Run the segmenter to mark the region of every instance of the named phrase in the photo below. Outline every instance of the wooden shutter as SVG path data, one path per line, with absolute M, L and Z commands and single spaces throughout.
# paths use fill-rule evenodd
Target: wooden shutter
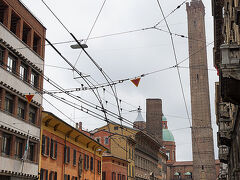
M 47 139 L 47 146 L 46 155 L 49 155 L 49 147 L 50 141 L 49 143 L 50 140 L 48 136 Z
M 55 141 L 55 153 L 54 158 L 57 159 L 57 141 Z
M 68 155 L 67 160 L 68 164 L 70 161 L 70 147 L 68 147 L 67 152 L 68 150 L 68 154 L 66 155 Z
M 45 139 L 45 135 L 42 135 L 42 153 L 44 156 L 45 152 L 45 146 L 46 140 Z
M 53 139 L 51 139 L 50 152 L 50 157 L 53 158 L 54 156 L 53 155 L 54 147 L 54 143 Z

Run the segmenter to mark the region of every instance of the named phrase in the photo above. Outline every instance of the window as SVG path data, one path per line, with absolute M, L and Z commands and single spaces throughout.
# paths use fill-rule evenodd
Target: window
M 94 139 L 96 140 L 96 141 L 100 143 L 100 137 L 98 137 Z
M 11 55 L 9 55 L 8 58 L 7 66 L 7 70 L 10 72 L 16 73 L 16 60 L 17 62 L 16 58 L 15 58 Z
M 29 112 L 29 121 L 34 124 L 36 124 L 36 120 L 37 108 L 35 108 L 35 107 L 30 105 Z
M 19 99 L 18 104 L 18 114 L 17 114 L 19 118 L 24 119 L 25 119 L 25 102 Z
M 86 163 L 87 159 L 86 154 L 84 156 L 84 169 L 87 170 L 87 161 Z
M 36 88 L 38 88 L 38 76 L 36 72 L 32 71 L 31 76 L 31 85 L 35 87 Z
M 116 180 L 116 173 L 114 172 L 112 172 L 112 180 Z
M 85 154 L 84 157 L 84 169 L 87 170 L 89 169 L 89 156 Z
M 42 135 L 42 155 L 47 155 L 48 157 L 49 153 L 49 146 L 50 142 L 48 141 L 50 141 L 49 137 L 47 137 L 44 135 Z
M 122 180 L 126 180 L 126 179 L 125 175 L 122 175 Z
M 66 146 L 64 148 L 64 161 L 65 163 L 69 163 L 70 161 L 70 147 Z
M 33 161 L 34 161 L 34 154 L 35 156 L 34 151 L 35 147 L 35 143 L 29 142 L 29 150 L 28 148 L 29 152 L 28 150 L 28 157 L 27 155 L 28 160 Z
M 57 172 L 51 171 L 49 175 L 49 180 L 57 180 Z
M 89 156 L 87 154 L 87 169 L 89 169 Z
M 105 144 L 109 144 L 109 137 L 105 137 L 105 141 L 104 142 Z
M 20 69 L 20 78 L 25 81 L 27 81 L 27 66 L 22 63 L 21 62 Z
M 40 180 L 48 180 L 48 170 L 44 169 L 41 169 L 40 172 Z
M 4 47 L 3 49 L 0 45 L 0 65 L 3 65 L 4 55 Z
M 106 172 L 102 172 L 102 180 L 106 180 Z
M 11 19 L 11 24 L 10 29 L 16 36 L 17 34 L 17 26 L 19 25 L 20 17 L 13 11 L 12 10 Z
M 121 174 L 118 174 L 118 180 L 121 180 Z
M 64 180 L 70 180 L 70 175 L 66 175 L 65 173 L 64 178 Z
M 132 177 L 134 177 L 134 166 L 132 166 Z
M 20 158 L 22 158 L 23 152 L 23 144 L 24 140 L 20 138 L 16 138 L 15 147 L 15 157 Z
M 91 157 L 90 160 L 90 170 L 93 171 L 93 157 Z
M 114 130 L 118 130 L 118 126 L 114 126 Z
M 98 174 L 101 174 L 101 161 L 98 160 L 97 163 L 98 161 L 97 168 Z
M 134 159 L 134 149 L 132 147 L 132 159 Z
M 45 154 L 46 140 L 45 135 L 42 135 L 42 149 L 41 153 L 44 155 Z
M 170 151 L 167 151 L 166 154 L 168 158 L 169 161 L 170 159 Z
M 131 149 L 129 147 L 129 159 L 131 159 Z
M 56 159 L 57 157 L 57 141 L 56 141 L 52 139 L 51 138 L 50 151 L 50 156 L 51 158 Z
M 41 38 L 34 32 L 33 46 L 33 50 L 40 55 L 40 49 L 42 48 L 41 45 Z
M 11 145 L 11 135 L 4 133 L 2 136 L 2 153 L 6 155 L 10 155 Z
M 13 113 L 13 99 L 14 99 L 12 95 L 10 93 L 6 93 L 5 100 L 5 111 L 10 112 L 8 113 Z
M 23 30 L 22 41 L 26 44 L 30 46 L 30 37 L 31 29 L 24 21 L 23 26 Z
M 45 169 L 41 169 L 40 174 L 40 180 L 48 180 L 48 170 Z
M 73 153 L 73 165 L 76 165 L 76 150 L 74 148 Z
M 72 176 L 72 180 L 78 180 L 78 177 L 76 177 Z

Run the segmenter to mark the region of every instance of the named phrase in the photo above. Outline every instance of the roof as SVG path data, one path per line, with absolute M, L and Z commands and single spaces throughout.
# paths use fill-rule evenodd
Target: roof
M 80 130 L 73 127 L 52 113 L 51 112 L 43 111 L 43 114 L 42 123 L 45 123 L 45 125 L 55 128 L 59 131 L 63 132 L 65 134 L 71 134 L 72 137 L 76 138 L 80 136 L 81 136 L 80 140 L 85 140 L 93 142 L 94 143 L 91 143 L 92 146 L 97 145 L 98 147 L 103 149 L 103 151 L 109 150 L 107 148 L 92 138 L 88 136 L 84 133 L 80 131 Z M 44 113 L 46 114 L 44 118 Z M 65 126 L 60 126 L 63 125 Z
M 136 121 L 140 122 L 138 121 L 143 122 L 141 121 L 145 122 L 141 113 L 141 111 L 138 111 L 138 114 L 136 120 Z
M 111 154 L 104 153 L 103 156 L 103 158 L 107 158 L 108 157 L 113 159 L 117 159 L 121 161 L 123 161 L 127 163 L 130 162 L 128 160 L 120 158 L 121 157 L 114 156 Z
M 162 116 L 162 121 L 167 121 L 167 118 L 164 116 Z
M 163 141 L 166 141 L 175 142 L 174 137 L 171 131 L 167 129 L 162 129 Z

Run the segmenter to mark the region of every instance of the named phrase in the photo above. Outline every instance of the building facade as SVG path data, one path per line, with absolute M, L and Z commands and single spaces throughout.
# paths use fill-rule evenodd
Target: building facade
M 19 0 L 0 0 L 0 163 L 0 180 L 29 179 L 34 179 L 38 178 L 38 173 L 40 134 L 42 97 L 38 93 L 42 92 L 43 83 L 44 49 L 46 29 Z M 29 104 L 25 96 L 27 94 L 34 94 L 33 99 Z M 26 152 L 25 149 L 27 142 L 29 145 Z
M 102 180 L 127 180 L 127 175 L 128 161 L 125 160 L 117 157 L 112 156 L 111 154 L 106 153 L 105 152 L 103 156 L 102 167 Z
M 126 179 L 131 180 L 135 179 L 135 158 L 134 160 L 135 154 L 135 146 L 136 142 L 135 139 L 135 135 L 137 132 L 137 130 L 126 126 L 122 126 L 118 124 L 112 122 L 107 125 L 94 130 L 90 132 L 91 136 L 101 143 L 109 148 L 109 153 L 113 156 L 124 160 L 128 162 L 127 175 Z
M 52 113 L 43 111 L 42 115 L 41 136 L 42 134 L 41 143 L 40 173 L 40 180 L 78 180 L 82 179 L 87 180 L 101 180 L 102 172 L 102 155 L 107 149 L 99 143 L 93 139 L 83 133 L 78 129 L 71 126 L 60 119 L 53 114 Z
M 214 156 L 213 131 L 212 131 L 210 107 L 209 90 L 208 74 L 207 57 L 206 45 L 205 24 L 205 8 L 202 0 L 192 0 L 191 2 L 186 4 L 188 23 L 189 56 L 190 78 L 191 99 L 192 121 L 192 141 L 193 163 L 193 176 L 195 180 L 199 180 L 202 176 L 209 180 L 215 180 L 216 176 Z
M 159 159 L 158 154 L 161 147 L 159 143 L 153 138 L 147 134 L 142 131 L 138 131 L 140 132 L 137 132 L 135 138 L 136 142 L 135 149 L 135 179 L 138 180 L 145 180 L 149 179 L 154 180 L 159 180 L 160 174 L 162 169 L 158 167 Z
M 219 129 L 218 136 L 219 158 L 222 164 L 220 172 L 221 172 L 219 179 L 240 179 L 240 131 L 239 109 L 240 97 L 239 93 L 240 89 L 240 68 L 239 64 L 240 60 L 240 51 L 239 47 L 240 43 L 239 26 L 240 5 L 238 0 L 212 0 L 213 9 L 212 7 L 214 22 L 214 65 L 218 71 L 219 79 L 219 83 L 216 83 L 216 118 Z

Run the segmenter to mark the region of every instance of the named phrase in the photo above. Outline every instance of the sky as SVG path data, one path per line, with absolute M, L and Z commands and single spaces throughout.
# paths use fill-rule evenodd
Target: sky
M 105 35 L 151 27 L 163 19 L 156 0 L 106 0 L 103 8 L 86 44 L 88 45 L 87 51 L 112 80 L 117 80 L 136 77 L 140 75 L 170 67 L 174 65 L 175 61 L 169 34 L 165 32 L 152 29 L 99 38 L 92 38 Z M 142 115 L 146 120 L 146 113 L 145 106 L 147 98 L 160 98 L 163 102 L 163 112 L 168 121 L 168 126 L 175 138 L 176 144 L 176 157 L 178 161 L 187 160 L 192 160 L 191 134 L 189 121 L 188 121 L 176 68 L 172 68 L 143 77 L 140 82 L 139 87 L 135 87 L 129 80 L 116 85 L 118 97 L 121 101 L 120 106 L 123 110 L 121 115 L 133 123 L 137 116 L 136 111 L 128 112 L 132 110 L 136 110 L 139 105 L 142 109 Z M 45 2 L 52 10 L 72 34 L 78 39 L 86 39 L 103 4 L 104 0 L 70 0 L 66 1 L 60 0 L 45 0 Z M 72 71 L 69 66 L 50 46 L 46 46 L 45 53 L 45 75 L 64 88 L 79 88 L 82 84 L 86 85 L 83 80 Z M 87 130 L 91 130 L 106 124 L 105 122 L 90 116 L 45 94 L 43 104 L 44 110 L 52 112 L 73 126 L 78 122 L 83 122 L 83 128 Z M 53 43 L 71 41 L 74 40 L 50 12 L 46 7 L 41 0 L 21 0 L 47 29 L 46 34 L 46 38 Z M 89 58 L 83 53 L 79 56 L 81 49 L 73 49 L 69 46 L 76 43 L 71 43 L 55 44 L 56 48 L 81 72 L 85 74 L 96 86 L 96 81 L 100 84 L 107 83 L 100 72 Z M 215 83 L 218 79 L 217 74 L 213 67 L 213 44 L 207 46 L 209 73 L 209 82 L 212 122 L 214 134 L 215 152 L 215 157 L 218 158 L 216 142 L 216 135 L 217 129 L 215 117 L 215 107 L 214 103 L 215 93 Z M 187 36 L 187 21 L 186 6 L 184 4 L 167 18 L 168 23 L 172 32 Z M 202 0 L 206 8 L 205 22 L 206 28 L 206 40 L 207 44 L 213 41 L 213 20 L 211 12 L 211 1 L 207 0 Z M 188 57 L 188 39 L 173 35 L 177 58 L 179 62 Z M 184 91 L 186 97 L 187 107 L 191 115 L 189 68 L 180 68 Z M 106 87 L 106 92 L 99 88 L 99 93 L 103 101 L 106 108 L 117 113 L 116 102 L 109 87 Z M 167 15 L 184 1 L 182 0 L 160 0 L 164 14 Z M 73 93 L 91 102 L 98 104 L 97 99 L 91 91 L 82 91 Z M 56 94 L 78 105 L 84 105 L 67 96 Z M 44 82 L 44 89 L 49 90 L 55 90 L 48 82 Z M 167 31 L 166 25 L 163 20 L 158 27 Z M 188 67 L 190 61 L 186 60 L 181 66 Z M 120 122 L 116 119 L 111 119 L 118 123 Z

